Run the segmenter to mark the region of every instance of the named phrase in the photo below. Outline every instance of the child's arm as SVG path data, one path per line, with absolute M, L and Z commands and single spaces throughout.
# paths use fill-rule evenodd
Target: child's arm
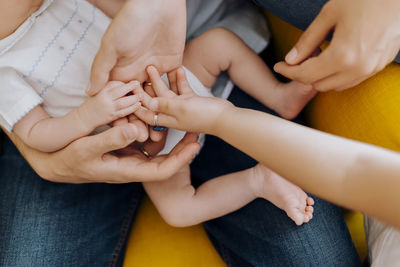
M 270 168 L 307 191 L 334 203 L 355 210 L 360 211 L 395 226 L 400 227 L 400 195 L 398 191 L 400 187 L 400 157 L 399 153 L 328 134 L 293 123 L 262 112 L 235 107 L 227 101 L 221 99 L 200 97 L 194 94 L 188 86 L 183 69 L 179 69 L 177 73 L 177 84 L 185 87 L 178 88 L 182 96 L 168 97 L 163 96 L 171 93 L 162 82 L 155 68 L 148 68 L 148 72 L 155 90 L 162 97 L 149 103 L 150 108 L 158 113 L 158 119 L 159 125 L 195 132 L 203 132 L 217 136 Z M 140 109 L 141 114 L 137 113 L 144 120 L 151 125 L 153 116 L 149 111 L 148 115 Z
M 169 179 L 161 182 L 156 182 L 144 183 L 144 187 L 147 193 L 163 218 L 169 224 L 176 227 L 184 227 L 193 225 L 225 215 L 242 207 L 257 198 L 256 191 L 256 184 L 253 173 L 253 169 L 249 169 L 244 171 L 230 174 L 215 178 L 204 183 L 200 187 L 196 189 L 191 185 L 190 174 L 190 169 L 187 165 L 179 172 Z
M 139 86 L 138 82 L 133 82 L 126 84 L 119 82 L 110 82 L 99 94 L 86 100 L 82 105 L 63 116 L 55 118 L 50 117 L 40 105 L 32 110 L 15 125 L 13 131 L 27 144 L 32 147 L 44 152 L 51 152 L 59 150 L 78 138 L 88 135 L 96 128 L 111 122 L 119 118 L 129 115 L 138 109 L 140 105 L 138 97 L 134 95 L 125 96 L 131 92 L 135 86 Z

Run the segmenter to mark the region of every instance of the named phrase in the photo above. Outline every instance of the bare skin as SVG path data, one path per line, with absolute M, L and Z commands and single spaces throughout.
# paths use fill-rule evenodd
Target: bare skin
M 169 127 L 194 132 L 203 132 L 217 136 L 246 153 L 308 191 L 327 200 L 350 209 L 356 210 L 394 226 L 400 229 L 400 212 L 398 188 L 400 187 L 400 157 L 399 153 L 328 134 L 289 122 L 268 114 L 252 110 L 234 107 L 231 103 L 223 99 L 200 97 L 194 94 L 186 82 L 182 81 L 184 89 L 179 91 L 179 96 L 164 90 L 159 92 L 158 97 L 149 101 L 147 106 L 152 110 L 141 110 L 141 118 L 151 124 L 152 117 L 155 111 L 159 114 L 159 124 Z M 280 152 L 273 155 L 265 152 L 265 148 Z
M 285 211 L 289 217 L 298 225 L 308 222 L 312 217 L 314 201 L 303 191 L 266 167 L 259 164 L 253 168 L 215 178 L 205 183 L 196 189 L 191 185 L 189 168 L 186 167 L 166 181 L 144 184 L 146 191 L 165 220 L 175 226 L 188 226 L 219 217 L 242 207 L 256 198 L 264 198 Z M 284 84 L 281 89 L 276 88 L 279 84 L 261 60 L 238 38 L 230 32 L 222 29 L 217 29 L 210 31 L 191 42 L 185 52 L 184 57 L 184 64 L 207 86 L 211 86 L 221 71 L 228 71 L 234 81 L 242 83 L 246 92 L 250 91 L 272 103 L 277 102 L 281 110 L 291 100 L 296 101 L 296 97 L 300 95 L 293 87 L 299 83 L 290 84 L 291 90 L 287 93 L 283 92 L 288 89 Z M 183 81 L 181 70 L 169 74 L 169 81 L 172 91 L 168 90 L 154 67 L 149 67 L 148 72 L 154 92 L 159 95 L 174 95 L 173 91 L 181 91 L 188 87 L 187 80 Z M 224 41 L 229 42 L 232 47 L 238 51 L 226 51 L 223 55 L 218 47 Z M 148 104 L 152 98 L 139 88 L 134 92 L 141 97 L 143 102 Z M 234 55 L 243 66 L 247 56 L 251 58 L 244 69 L 238 70 L 237 63 L 229 59 Z M 307 90 L 307 98 L 310 99 L 315 93 L 307 86 L 303 86 Z M 249 73 L 253 73 L 253 80 L 248 83 L 244 82 Z M 290 96 L 282 106 L 279 105 L 284 96 Z M 265 90 L 261 93 L 256 93 L 261 86 Z M 299 96 L 299 102 L 305 102 Z M 141 118 L 141 111 L 136 113 Z M 271 93 L 271 97 L 267 97 L 267 93 Z M 208 51 L 203 55 L 201 51 Z M 241 54 L 244 49 L 245 53 Z

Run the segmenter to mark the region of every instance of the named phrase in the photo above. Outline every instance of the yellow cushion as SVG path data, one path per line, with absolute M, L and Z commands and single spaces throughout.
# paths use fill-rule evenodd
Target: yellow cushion
M 319 94 L 307 107 L 306 112 L 308 123 L 311 127 L 341 136 L 373 144 L 400 152 L 400 64 L 392 63 L 381 72 L 357 86 L 342 92 L 331 92 Z M 271 14 L 266 14 L 270 22 L 272 34 L 274 37 L 274 46 L 275 52 L 281 59 L 286 54 L 295 43 L 301 34 L 301 31 L 286 23 Z M 362 215 L 350 212 L 345 212 L 345 217 L 357 249 L 362 259 L 366 254 L 366 246 L 362 220 Z
M 185 267 L 192 266 L 207 267 L 214 266 L 212 267 L 226 266 L 210 242 L 204 229 L 201 225 L 185 228 L 175 228 L 168 225 L 164 222 L 153 205 L 150 200 L 146 197 L 141 206 L 129 239 L 124 264 L 125 267 Z

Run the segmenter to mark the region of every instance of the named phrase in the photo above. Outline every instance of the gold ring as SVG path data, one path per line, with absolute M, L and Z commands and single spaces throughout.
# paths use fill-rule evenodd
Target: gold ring
M 153 83 L 149 82 L 147 83 L 146 84 L 146 85 L 151 86 L 153 85 L 151 84 Z
M 141 146 L 140 150 L 147 158 L 151 158 L 151 155 L 142 147 Z

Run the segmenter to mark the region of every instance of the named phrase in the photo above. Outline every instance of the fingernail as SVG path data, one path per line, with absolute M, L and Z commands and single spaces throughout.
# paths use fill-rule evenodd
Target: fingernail
M 294 47 L 293 47 L 286 56 L 285 59 L 287 63 L 290 63 L 295 61 L 298 55 L 298 52 L 296 48 Z
M 149 104 L 149 108 L 154 111 L 156 111 L 158 108 L 158 101 L 156 99 L 152 99 Z
M 128 126 L 130 127 L 125 127 L 124 130 L 125 138 L 126 136 L 127 140 L 132 140 L 136 138 L 136 128 L 133 126 Z

